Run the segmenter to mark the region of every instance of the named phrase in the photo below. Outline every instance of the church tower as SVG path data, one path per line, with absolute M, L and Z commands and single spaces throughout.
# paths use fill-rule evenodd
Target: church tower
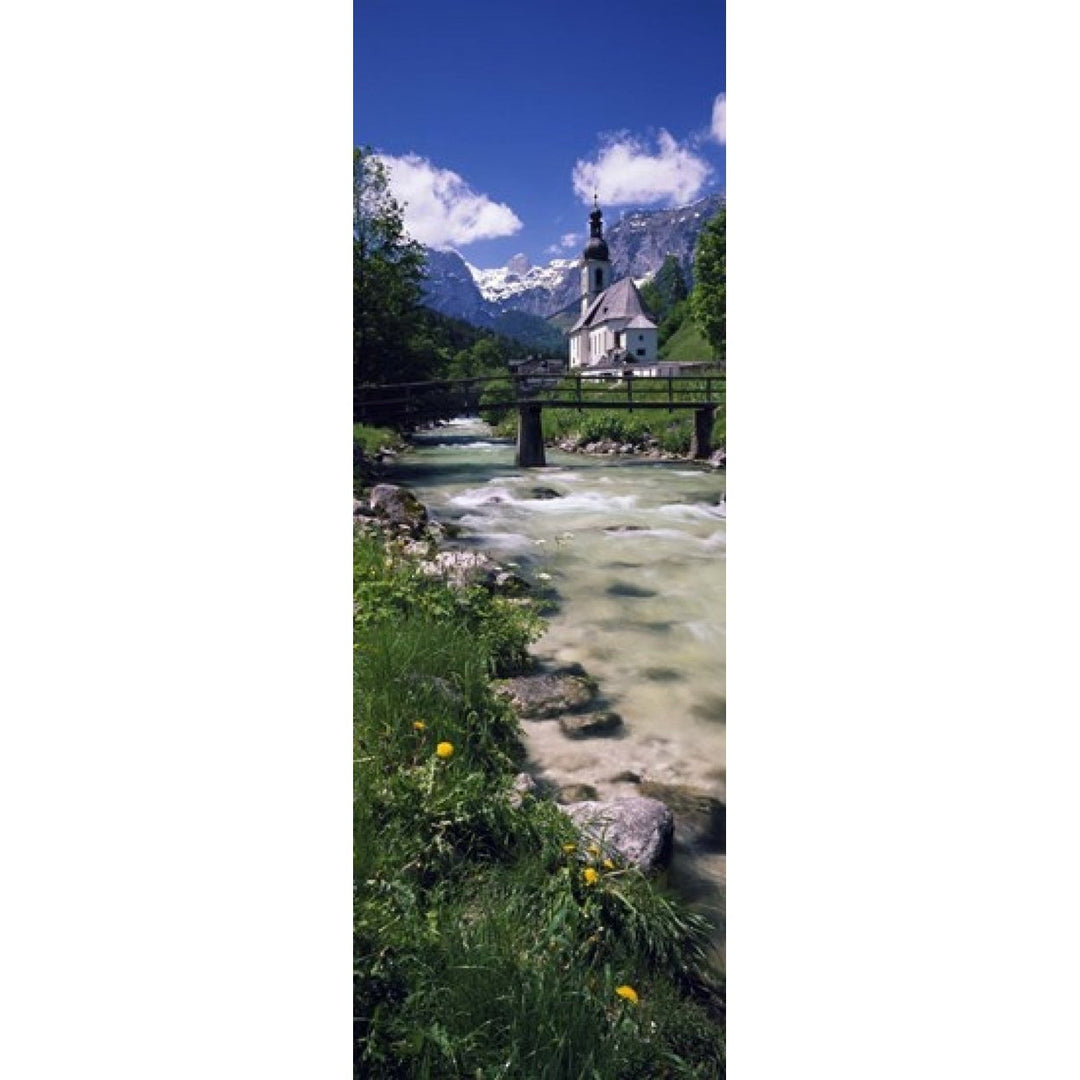
M 584 249 L 582 257 L 582 292 L 581 313 L 584 315 L 588 308 L 597 297 L 611 285 L 611 268 L 608 245 L 603 237 L 602 213 L 599 208 L 597 198 L 594 194 L 594 207 L 590 215 L 590 237 Z

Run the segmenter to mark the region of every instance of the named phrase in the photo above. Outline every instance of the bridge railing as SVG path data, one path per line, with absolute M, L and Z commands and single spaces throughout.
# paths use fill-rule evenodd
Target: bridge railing
M 456 379 L 377 385 L 361 385 L 354 388 L 354 404 L 360 418 L 397 418 L 416 423 L 462 414 L 497 413 L 526 404 L 569 409 L 664 409 L 668 410 L 712 408 L 724 404 L 726 383 L 724 375 L 662 376 L 635 377 L 630 370 L 618 373 L 562 373 L 521 372 Z

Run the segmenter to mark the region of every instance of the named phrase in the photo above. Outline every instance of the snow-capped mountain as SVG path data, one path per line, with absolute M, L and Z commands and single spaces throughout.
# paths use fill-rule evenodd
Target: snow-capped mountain
M 577 259 L 557 259 L 544 266 L 531 267 L 526 256 L 522 254 L 513 257 L 506 267 L 491 269 L 480 269 L 465 263 L 484 299 L 499 305 L 534 288 L 550 293 L 560 285 L 568 272 L 577 265 Z
M 437 310 L 482 326 L 490 326 L 501 312 L 518 311 L 546 318 L 574 308 L 581 296 L 579 259 L 556 259 L 543 266 L 531 266 L 525 255 L 515 255 L 504 268 L 482 269 L 469 265 L 457 252 L 437 252 L 429 249 L 425 301 Z M 605 230 L 611 255 L 614 281 L 631 275 L 639 284 L 657 272 L 668 254 L 675 254 L 690 284 L 692 280 L 694 248 L 703 225 L 717 213 L 725 197 L 719 193 L 677 209 L 629 212 Z M 582 247 L 587 239 L 587 227 L 582 227 Z

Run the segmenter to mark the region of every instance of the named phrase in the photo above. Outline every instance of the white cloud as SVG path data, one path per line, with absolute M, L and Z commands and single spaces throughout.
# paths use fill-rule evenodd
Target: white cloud
M 584 242 L 583 235 L 575 232 L 571 232 L 563 235 L 558 242 L 551 245 L 546 249 L 546 253 L 553 255 L 558 255 L 564 251 L 571 249 Z
M 673 205 L 691 201 L 698 195 L 712 170 L 706 161 L 678 142 L 664 129 L 658 135 L 658 149 L 653 153 L 645 142 L 626 133 L 607 138 L 594 161 L 578 160 L 573 171 L 574 192 L 586 203 L 591 202 L 595 191 L 602 203 L 609 205 L 640 204 L 668 201 Z
M 390 189 L 395 198 L 404 205 L 406 229 L 413 239 L 436 249 L 463 246 L 475 241 L 512 235 L 522 229 L 522 223 L 510 207 L 473 191 L 459 175 L 449 170 L 439 168 L 429 161 L 415 154 L 399 157 L 380 155 L 388 170 Z
M 722 145 L 726 145 L 726 93 L 719 93 L 713 104 L 711 133 L 716 142 Z

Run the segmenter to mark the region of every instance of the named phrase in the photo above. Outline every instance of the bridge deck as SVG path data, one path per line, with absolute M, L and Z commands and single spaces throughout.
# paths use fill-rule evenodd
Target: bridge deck
M 356 387 L 356 403 L 372 407 L 414 409 L 442 397 L 450 397 L 470 407 L 487 410 L 535 406 L 581 410 L 663 410 L 716 408 L 723 403 L 725 382 L 724 376 L 652 376 L 602 381 L 593 376 L 574 374 L 539 375 L 535 373 Z

